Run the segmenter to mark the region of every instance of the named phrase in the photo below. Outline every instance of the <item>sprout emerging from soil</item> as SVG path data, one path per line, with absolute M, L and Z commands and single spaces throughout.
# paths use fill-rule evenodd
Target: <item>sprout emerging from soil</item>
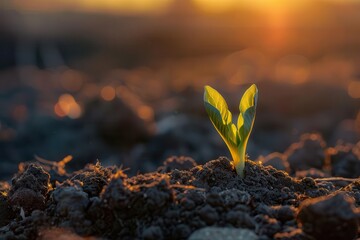
M 204 97 L 204 105 L 211 121 L 218 132 L 228 147 L 234 162 L 235 168 L 238 175 L 242 177 L 244 176 L 244 172 L 246 153 L 246 149 L 249 137 L 252 130 L 255 118 L 258 94 L 258 90 L 255 84 L 254 84 L 248 88 L 242 97 L 239 106 L 240 112 L 237 123 L 237 127 L 232 121 L 232 113 L 229 111 L 228 106 L 225 100 L 219 92 L 209 86 L 205 86 Z

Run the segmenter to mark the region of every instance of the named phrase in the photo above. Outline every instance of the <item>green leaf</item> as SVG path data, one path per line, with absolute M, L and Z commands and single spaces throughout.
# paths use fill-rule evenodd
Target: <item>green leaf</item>
M 229 148 L 237 147 L 239 140 L 237 135 L 237 131 L 236 127 L 232 122 L 232 115 L 228 108 L 228 106 L 225 100 L 221 95 L 221 94 L 214 89 L 209 86 L 205 86 L 204 98 L 204 102 L 205 108 L 208 114 L 210 119 L 214 126 Z
M 211 121 L 218 132 L 228 147 L 232 156 L 237 174 L 243 178 L 245 165 L 247 143 L 253 126 L 255 117 L 258 93 L 257 87 L 253 84 L 250 88 L 248 88 L 242 97 L 239 107 L 240 112 L 237 123 L 237 128 L 232 122 L 232 115 L 224 98 L 214 89 L 209 86 L 205 86 L 204 97 L 204 105 Z
M 247 141 L 252 130 L 252 129 L 254 122 L 256 113 L 256 109 L 258 97 L 258 90 L 255 84 L 252 84 L 246 91 L 242 97 L 240 103 L 239 107 L 240 113 L 238 118 L 237 127 L 237 128 L 239 132 L 239 136 L 241 141 Z
M 231 122 L 232 121 L 231 116 L 232 118 L 231 113 L 228 109 L 228 106 L 225 100 L 220 93 L 213 88 L 209 86 L 205 86 L 204 101 L 205 102 L 209 104 L 219 111 L 224 124 L 227 124 Z

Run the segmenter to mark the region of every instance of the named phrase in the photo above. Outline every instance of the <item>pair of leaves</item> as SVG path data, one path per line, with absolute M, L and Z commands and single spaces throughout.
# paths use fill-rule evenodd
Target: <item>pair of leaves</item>
M 256 113 L 257 100 L 258 96 L 258 90 L 255 84 L 252 84 L 246 91 L 242 97 L 239 106 L 240 112 L 237 123 L 237 127 L 232 121 L 232 113 L 229 111 L 227 103 L 220 93 L 210 86 L 205 86 L 204 99 L 205 108 L 212 123 L 228 147 L 235 163 L 235 166 L 239 175 L 242 175 L 243 168 L 245 161 L 245 153 L 248 139 L 252 130 Z

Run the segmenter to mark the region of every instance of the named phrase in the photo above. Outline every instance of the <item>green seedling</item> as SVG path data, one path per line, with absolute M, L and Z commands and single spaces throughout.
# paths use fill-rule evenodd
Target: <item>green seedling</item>
M 234 162 L 234 164 L 237 174 L 243 177 L 244 175 L 244 171 L 246 155 L 246 149 L 249 137 L 252 130 L 255 118 L 258 94 L 258 90 L 255 84 L 254 84 L 248 88 L 242 97 L 239 106 L 240 113 L 237 122 L 237 127 L 232 121 L 232 113 L 229 111 L 227 103 L 220 93 L 210 86 L 205 86 L 204 97 L 204 103 L 206 111 L 207 112 L 212 123 L 228 147 Z

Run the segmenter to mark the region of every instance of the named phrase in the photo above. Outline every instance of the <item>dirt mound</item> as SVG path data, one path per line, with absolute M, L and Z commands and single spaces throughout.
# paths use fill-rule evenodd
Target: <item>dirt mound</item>
M 7 239 L 35 239 L 43 236 L 52 237 L 70 237 L 76 239 L 88 237 L 107 239 L 188 239 L 195 231 L 206 228 L 206 231 L 198 231 L 193 238 L 198 239 L 213 231 L 220 235 L 227 231 L 233 232 L 230 228 L 247 229 L 245 233 L 250 236 L 256 236 L 260 239 L 309 239 L 327 234 L 327 224 L 342 223 L 340 232 L 345 231 L 348 240 L 357 235 L 358 215 L 355 205 L 359 203 L 357 181 L 350 181 L 345 188 L 341 188 L 330 179 L 315 179 L 308 177 L 296 179 L 282 171 L 250 161 L 246 162 L 245 175 L 243 179 L 237 175 L 231 162 L 226 158 L 222 157 L 202 165 L 196 165 L 192 159 L 184 157 L 171 157 L 155 172 L 129 177 L 120 169 L 103 167 L 99 164 L 89 164 L 82 170 L 67 175 L 67 179 L 61 183 L 51 183 L 52 176 L 38 164 L 29 164 L 14 177 L 11 188 L 3 182 L 1 190 L 0 206 L 1 210 L 0 221 L 0 237 Z M 327 211 L 323 207 L 330 205 L 337 205 L 336 211 Z M 314 222 L 315 217 L 325 219 L 322 223 Z M 334 196 L 338 191 L 343 193 Z M 23 201 L 15 199 L 28 199 Z

